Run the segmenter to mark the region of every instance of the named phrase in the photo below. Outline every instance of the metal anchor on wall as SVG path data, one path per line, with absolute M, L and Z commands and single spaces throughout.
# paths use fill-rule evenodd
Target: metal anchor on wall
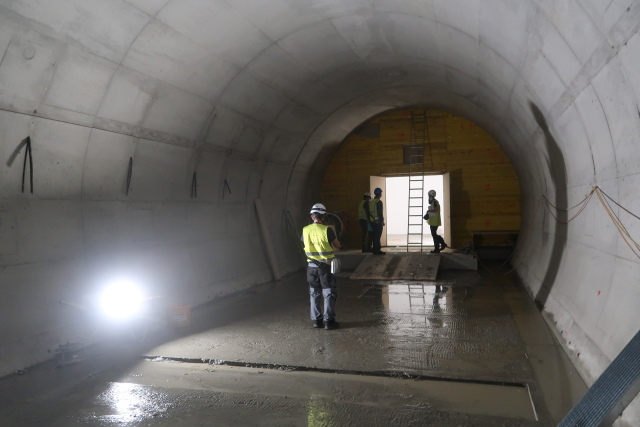
M 191 187 L 191 198 L 197 198 L 197 175 L 195 170 L 193 173 Z
M 29 159 L 30 179 L 30 191 L 33 195 L 33 166 L 32 151 L 31 140 L 30 136 L 25 137 L 16 148 L 9 158 L 7 162 L 7 166 L 11 166 L 14 161 L 20 152 L 20 151 L 24 145 L 26 148 L 25 155 L 23 163 L 22 180 L 22 185 L 21 190 L 23 194 L 24 192 L 26 169 L 27 158 Z
M 125 195 L 128 196 L 130 188 L 132 177 L 133 159 L 134 158 L 130 157 L 128 165 L 126 183 Z
M 31 139 L 28 135 L 21 143 L 22 146 L 23 142 L 26 146 L 25 155 L 23 163 L 22 184 L 22 193 L 24 193 L 24 186 L 26 169 L 27 155 L 29 160 L 30 182 L 30 191 L 33 195 L 33 163 L 32 154 Z
M 228 190 L 229 194 L 231 194 L 230 186 L 229 185 L 226 179 L 224 180 L 223 189 L 223 198 L 224 200 L 225 193 L 225 189 Z

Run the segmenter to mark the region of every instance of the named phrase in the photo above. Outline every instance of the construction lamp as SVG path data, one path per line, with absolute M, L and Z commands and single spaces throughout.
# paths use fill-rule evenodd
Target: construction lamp
M 102 313 L 114 320 L 125 320 L 140 314 L 143 308 L 144 298 L 139 288 L 133 282 L 121 280 L 113 283 L 107 286 L 100 295 L 99 302 Z

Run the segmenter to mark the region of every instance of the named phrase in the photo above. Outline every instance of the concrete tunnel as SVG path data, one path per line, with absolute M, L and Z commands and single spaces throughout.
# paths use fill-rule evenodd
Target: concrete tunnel
M 0 130 L 3 178 L 0 217 L 1 308 L 0 375 L 51 359 L 50 350 L 81 332 L 72 312 L 58 301 L 84 302 L 108 278 L 126 274 L 146 284 L 150 293 L 170 295 L 194 306 L 274 279 L 256 211 L 256 198 L 261 200 L 280 275 L 303 268 L 285 215 L 303 224 L 310 205 L 319 200 L 323 173 L 345 136 L 371 117 L 394 109 L 420 106 L 447 111 L 475 122 L 492 136 L 509 157 L 522 187 L 522 228 L 511 264 L 561 338 L 563 347 L 588 385 L 592 385 L 640 328 L 637 306 L 640 299 L 639 225 L 640 143 L 640 1 L 634 0 L 446 0 L 254 1 L 190 0 L 10 0 L 0 4 Z M 620 205 L 610 205 L 628 234 L 621 233 L 596 196 L 582 213 L 566 225 L 575 211 L 562 211 L 581 202 L 597 186 Z M 628 425 L 640 424 L 640 409 L 637 398 L 621 418 Z M 557 208 L 558 222 L 549 211 L 535 216 L 543 195 Z

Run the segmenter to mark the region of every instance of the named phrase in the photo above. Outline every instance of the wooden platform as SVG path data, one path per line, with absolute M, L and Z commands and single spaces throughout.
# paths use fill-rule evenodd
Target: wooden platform
M 438 269 L 440 262 L 440 254 L 422 253 L 388 253 L 382 256 L 370 255 L 366 257 L 349 277 L 351 279 L 403 280 L 419 280 L 423 281 L 436 280 Z

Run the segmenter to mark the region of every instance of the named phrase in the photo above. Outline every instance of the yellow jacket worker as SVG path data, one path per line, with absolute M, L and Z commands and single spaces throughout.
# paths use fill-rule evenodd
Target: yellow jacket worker
M 438 253 L 447 247 L 447 245 L 444 240 L 437 232 L 438 227 L 442 225 L 441 220 L 441 210 L 439 202 L 435 199 L 436 191 L 432 189 L 428 193 L 429 206 L 427 212 L 428 216 L 427 223 L 429 224 L 434 243 L 434 249 L 430 253 Z
M 335 275 L 331 273 L 330 262 L 335 257 L 334 248 L 340 249 L 341 245 L 333 229 L 322 224 L 326 214 L 326 207 L 319 203 L 312 207 L 310 213 L 313 223 L 303 228 L 304 251 L 307 257 L 307 279 L 309 286 L 311 319 L 315 328 L 335 329 L 340 326 L 335 320 L 335 306 L 337 295 Z M 324 310 L 322 305 L 324 299 Z

